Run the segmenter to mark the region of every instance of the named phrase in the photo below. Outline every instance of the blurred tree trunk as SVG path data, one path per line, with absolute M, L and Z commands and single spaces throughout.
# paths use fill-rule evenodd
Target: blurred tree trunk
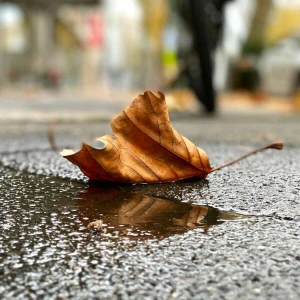
M 266 26 L 268 22 L 268 16 L 271 11 L 273 7 L 273 1 L 271 0 L 256 0 L 256 7 L 251 25 L 248 37 L 248 39 L 244 47 L 244 52 L 260 52 L 264 46 L 264 35 Z
M 50 63 L 49 58 L 51 58 L 53 54 L 54 44 L 54 32 L 53 34 L 54 26 L 54 16 L 55 12 L 54 9 L 47 9 L 43 10 L 37 9 L 32 9 L 29 11 L 30 29 L 30 34 L 32 43 L 31 46 L 31 51 L 32 59 L 34 70 L 38 73 L 42 73 L 46 70 Z
M 148 44 L 143 48 L 145 49 L 144 54 L 144 76 L 145 88 L 150 89 L 158 90 L 162 88 L 163 77 L 162 70 L 162 36 L 163 30 L 167 22 L 170 8 L 168 2 L 164 0 L 140 0 L 140 3 L 143 9 L 144 21 L 144 29 L 146 33 L 145 43 Z

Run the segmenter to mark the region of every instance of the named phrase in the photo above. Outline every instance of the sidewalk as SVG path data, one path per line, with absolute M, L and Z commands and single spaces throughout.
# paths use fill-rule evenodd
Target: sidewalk
M 110 120 L 113 116 L 123 108 L 128 105 L 134 96 L 127 92 L 122 93 L 104 92 L 83 93 L 82 91 L 46 91 L 16 92 L 12 91 L 0 92 L 0 101 L 1 105 L 0 124 L 9 122 L 28 123 L 45 123 L 55 121 L 67 122 L 74 121 L 78 122 L 83 121 L 89 121 L 95 119 L 106 119 Z
M 1 107 L 0 124 L 11 123 L 48 123 L 53 121 L 60 122 L 84 122 L 104 120 L 110 120 L 130 103 L 142 91 L 115 91 L 99 89 L 100 90 L 82 91 L 42 91 L 0 91 L 0 101 Z M 281 98 L 281 99 L 268 98 L 263 100 L 256 99 L 247 93 L 235 92 L 220 94 L 217 100 L 217 114 L 226 116 L 230 115 L 236 117 L 264 116 L 268 119 L 273 115 L 283 116 L 289 118 L 294 118 L 300 111 L 298 106 L 290 99 Z M 201 113 L 202 107 L 191 92 L 187 90 L 178 91 L 165 93 L 167 102 L 169 107 L 169 111 L 178 111 L 178 115 L 187 113 L 186 111 L 197 114 Z
M 287 145 L 300 146 L 300 137 L 299 133 L 300 123 L 300 113 L 283 110 L 270 109 L 266 104 L 255 105 L 249 100 L 238 101 L 236 96 L 226 95 L 220 98 L 218 110 L 214 116 L 208 116 L 203 113 L 199 104 L 192 101 L 184 103 L 185 110 L 174 110 L 177 106 L 170 102 L 170 115 L 173 126 L 179 129 L 181 133 L 192 140 L 196 138 L 200 140 L 232 143 L 260 144 L 277 140 L 283 140 Z M 75 132 L 82 132 L 87 136 L 100 136 L 111 132 L 109 125 L 112 118 L 121 112 L 134 99 L 135 95 L 129 93 L 109 95 L 107 94 L 100 97 L 91 97 L 81 98 L 83 95 L 53 94 L 44 93 L 34 97 L 13 99 L 12 95 L 0 98 L 1 107 L 0 122 L 0 133 L 14 132 L 19 135 L 25 135 L 29 132 L 45 132 L 50 123 L 55 123 L 58 131 Z M 281 107 L 289 107 L 281 103 Z

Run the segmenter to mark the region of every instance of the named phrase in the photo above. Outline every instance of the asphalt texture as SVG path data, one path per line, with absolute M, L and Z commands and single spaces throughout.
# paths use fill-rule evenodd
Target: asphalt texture
M 207 180 L 195 180 L 166 184 L 123 186 L 95 185 L 87 181 L 77 168 L 51 150 L 47 138 L 47 124 L 3 124 L 0 130 L 1 140 L 0 151 L 1 155 L 0 258 L 0 298 L 5 299 L 296 299 L 300 299 L 300 157 L 299 117 L 261 116 L 220 116 L 214 118 L 174 115 L 173 126 L 207 152 L 212 166 L 216 166 L 273 139 L 284 139 L 287 145 L 282 151 L 268 150 L 208 176 Z M 80 141 L 91 142 L 93 137 L 110 133 L 109 123 L 105 120 L 91 123 L 72 123 L 57 124 L 54 130 L 58 147 L 80 148 Z M 156 203 L 160 207 L 175 207 L 162 213 L 138 214 L 139 220 L 131 219 L 124 222 L 122 213 L 127 205 L 135 205 L 136 201 Z M 103 219 L 103 228 L 99 231 L 87 229 L 88 224 L 99 219 Z M 186 216 L 195 211 L 202 217 L 196 222 L 186 222 Z

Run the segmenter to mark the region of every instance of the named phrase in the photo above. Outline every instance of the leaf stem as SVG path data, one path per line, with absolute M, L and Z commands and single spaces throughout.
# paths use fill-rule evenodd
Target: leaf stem
M 228 162 L 222 165 L 211 169 L 209 173 L 216 171 L 228 166 L 232 165 L 245 158 L 259 152 L 263 151 L 267 149 L 274 149 L 281 150 L 283 147 L 283 143 L 281 142 L 276 142 L 253 150 L 249 152 L 238 158 Z
M 59 148 L 57 146 L 55 139 L 54 130 L 54 126 L 55 128 L 56 123 L 57 122 L 53 121 L 49 124 L 48 125 L 47 136 L 49 144 L 50 144 L 51 148 L 54 152 L 59 153 Z

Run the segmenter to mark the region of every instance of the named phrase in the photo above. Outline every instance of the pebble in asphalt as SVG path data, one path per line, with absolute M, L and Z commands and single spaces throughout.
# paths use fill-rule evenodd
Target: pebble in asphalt
M 1 188 L 0 274 L 1 278 L 0 297 L 4 299 L 33 299 L 37 298 L 58 299 L 127 299 L 299 299 L 300 249 L 299 235 L 300 209 L 300 169 L 300 152 L 298 148 L 287 147 L 283 152 L 266 151 L 219 172 L 211 174 L 206 181 L 194 181 L 155 185 L 125 186 L 114 188 L 96 187 L 90 184 L 75 167 L 49 150 L 41 136 L 35 135 L 13 140 L 3 137 L 1 149 Z M 125 227 L 119 226 L 115 219 L 122 210 L 122 197 L 129 203 L 138 197 L 145 197 L 162 205 L 179 205 L 183 210 L 200 209 L 209 206 L 217 213 L 236 219 L 209 228 L 207 232 L 204 226 L 176 226 L 160 227 L 160 223 L 150 218 L 153 226 L 134 223 Z M 213 166 L 246 151 L 236 145 L 212 142 L 202 142 L 194 141 L 209 154 Z M 87 224 L 99 218 L 105 219 L 103 230 L 99 232 L 86 230 Z M 115 201 L 115 210 L 109 215 L 109 206 L 99 206 L 99 201 L 105 202 L 105 196 Z M 171 217 L 174 221 L 183 220 L 181 215 Z M 245 219 L 241 215 L 255 215 Z

